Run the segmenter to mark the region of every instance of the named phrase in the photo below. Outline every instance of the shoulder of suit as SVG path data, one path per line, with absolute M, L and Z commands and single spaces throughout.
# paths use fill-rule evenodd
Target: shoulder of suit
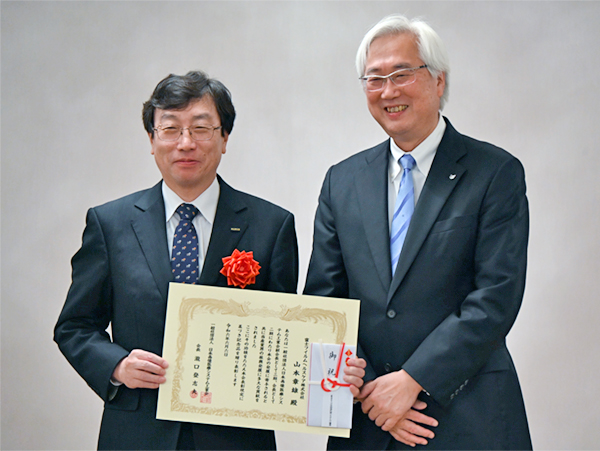
M 467 135 L 459 134 L 460 138 L 464 145 L 466 150 L 473 156 L 484 159 L 490 162 L 495 161 L 499 163 L 505 162 L 509 160 L 517 159 L 514 155 L 502 148 L 489 142 L 476 139 Z
M 341 171 L 356 170 L 366 165 L 367 165 L 380 158 L 384 158 L 387 165 L 387 158 L 389 151 L 389 139 L 386 140 L 372 147 L 354 154 L 335 164 L 330 169 L 330 171 L 343 170 Z
M 489 142 L 476 139 L 458 132 L 447 118 L 445 118 L 447 124 L 445 133 L 437 152 L 444 152 L 449 158 L 458 157 L 461 164 L 474 165 L 478 168 L 497 168 L 507 163 L 522 165 L 516 157 L 502 148 Z
M 285 216 L 292 215 L 292 213 L 280 206 L 275 204 L 272 202 L 254 195 L 235 189 L 221 179 L 220 177 L 221 187 L 221 195 L 225 195 L 234 198 L 237 204 L 243 204 L 249 208 L 256 210 L 261 210 L 262 213 L 276 214 Z
M 140 200 L 153 195 L 158 199 L 162 198 L 160 181 L 158 184 L 150 188 L 138 191 L 113 200 L 107 202 L 103 204 L 93 207 L 94 210 L 102 212 L 109 211 L 116 211 L 136 205 Z

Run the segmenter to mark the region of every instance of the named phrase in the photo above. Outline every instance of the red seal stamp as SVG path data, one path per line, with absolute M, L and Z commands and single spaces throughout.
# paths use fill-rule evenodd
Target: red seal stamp
M 202 403 L 211 404 L 212 400 L 212 393 L 210 392 L 201 392 L 200 397 L 200 403 Z
M 196 398 L 198 395 L 198 393 L 194 388 L 190 393 L 191 398 Z

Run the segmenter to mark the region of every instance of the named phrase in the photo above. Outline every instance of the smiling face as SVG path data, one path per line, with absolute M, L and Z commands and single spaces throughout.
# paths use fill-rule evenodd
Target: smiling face
M 159 139 L 156 133 L 149 135 L 152 148 L 151 152 L 166 184 L 185 201 L 192 201 L 205 191 L 214 181 L 222 155 L 226 153 L 226 146 L 229 135 L 222 136 L 221 131 L 216 129 L 211 140 L 199 142 L 192 140 L 188 131 L 184 130 L 179 139 L 173 142 L 166 142 Z M 154 126 L 172 126 L 186 128 L 195 126 L 216 127 L 221 125 L 218 113 L 212 97 L 206 95 L 200 99 L 192 101 L 186 108 L 179 110 L 170 110 L 156 109 L 154 116 Z
M 381 91 L 370 92 L 365 90 L 369 110 L 374 118 L 403 151 L 411 151 L 427 137 L 435 128 L 438 122 L 438 113 L 440 106 L 440 99 L 443 94 L 445 85 L 445 75 L 434 78 L 427 69 L 416 70 L 416 82 L 399 88 L 388 80 Z M 413 35 L 406 33 L 383 36 L 375 39 L 370 45 L 365 67 L 365 75 L 387 75 L 399 69 L 419 67 L 424 64 L 420 57 L 416 39 Z

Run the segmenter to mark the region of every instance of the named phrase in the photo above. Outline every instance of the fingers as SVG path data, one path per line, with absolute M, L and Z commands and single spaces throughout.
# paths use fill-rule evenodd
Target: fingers
M 392 430 L 396 425 L 400 419 L 401 418 L 394 417 L 390 417 L 384 420 L 380 417 L 377 418 L 376 425 L 379 420 L 382 423 L 380 427 L 386 432 Z
M 422 401 L 417 399 L 414 404 L 413 403 L 412 409 L 421 410 L 425 409 L 427 406 L 427 404 L 426 403 Z
M 435 436 L 434 432 L 420 425 L 406 419 L 403 419 L 401 423 L 400 428 L 406 432 L 415 436 L 418 436 L 425 440 L 427 438 L 431 439 Z
M 414 447 L 418 444 L 421 445 L 425 445 L 429 442 L 422 437 L 417 436 L 408 432 L 401 429 L 397 431 L 396 430 L 390 431 L 391 435 L 397 440 L 409 446 Z
M 140 372 L 133 375 L 126 380 L 125 385 L 129 388 L 145 388 L 154 389 L 158 388 L 160 384 L 164 383 L 167 379 L 163 376 L 158 376 L 149 374 L 149 373 Z
M 407 414 L 405 418 L 411 421 L 411 422 L 418 423 L 434 427 L 437 427 L 439 423 L 435 418 L 426 415 L 420 412 L 411 409 Z
M 350 358 L 346 360 L 347 369 L 348 368 L 355 367 L 363 369 L 366 368 L 366 362 L 364 359 L 360 358 Z
M 354 399 L 361 401 L 362 400 L 360 397 L 360 389 L 355 386 L 356 385 L 351 385 L 349 388 Z M 351 382 L 346 381 L 349 383 Z
M 363 391 L 361 391 L 361 395 L 363 395 L 363 400 L 361 404 L 361 408 L 364 414 L 369 414 L 372 409 L 373 409 L 374 405 L 372 399 L 367 396 L 365 398 Z
M 133 349 L 128 357 L 135 358 L 139 360 L 151 363 L 165 369 L 169 366 L 167 361 L 161 357 L 151 352 L 138 349 Z
M 365 383 L 360 392 L 359 398 L 362 399 L 362 404 L 361 406 L 363 413 L 368 414 L 374 405 L 373 400 L 369 398 L 370 394 L 372 393 L 375 388 L 377 384 L 377 380 L 376 380 Z
M 364 370 L 360 368 L 346 368 L 345 373 L 343 378 L 344 382 L 351 385 L 350 389 L 353 395 L 353 396 L 357 397 L 360 393 L 360 389 L 364 383 L 363 379 L 364 375 Z
M 407 381 L 405 375 L 400 372 L 393 372 L 379 377 L 373 381 L 375 383 L 374 387 L 370 388 L 371 392 L 363 404 L 363 412 L 368 414 L 369 418 L 376 423 L 377 426 L 381 427 L 390 420 L 387 428 L 391 428 L 411 407 L 415 403 L 418 393 L 416 386 L 414 388 L 406 383 Z M 414 380 L 408 376 L 410 380 Z
M 119 362 L 113 373 L 113 379 L 124 384 L 129 388 L 158 388 L 158 386 L 166 381 L 165 375 L 168 364 L 166 360 L 159 356 L 150 352 L 136 349 L 131 351 L 129 355 Z
M 360 389 L 364 383 L 363 379 L 365 375 L 364 369 L 366 366 L 366 362 L 364 359 L 354 358 L 349 358 L 346 362 L 346 366 L 344 370 L 344 375 L 343 379 L 345 383 L 352 385 L 349 387 L 353 397 L 358 398 L 360 397 Z
M 412 447 L 418 444 L 421 445 L 425 445 L 428 443 L 428 439 L 432 439 L 435 435 L 432 431 L 413 422 L 405 418 L 403 418 L 390 432 L 393 437 L 397 440 Z
M 418 395 L 423 388 L 407 373 L 402 370 L 401 371 L 382 376 L 364 385 L 361 390 L 362 402 L 362 410 L 382 430 L 390 432 L 395 439 L 409 446 L 426 445 L 428 439 L 434 438 L 434 433 L 424 426 L 436 427 L 438 424 L 437 420 L 421 412 L 427 407 L 426 403 L 417 399 Z
M 363 379 L 365 375 L 365 371 L 362 367 L 354 366 L 347 366 L 344 370 L 344 380 L 348 377 L 359 379 Z
M 404 416 L 400 413 L 393 411 L 384 411 L 376 405 L 369 411 L 369 418 L 374 421 L 377 426 L 382 428 L 384 431 L 388 431 L 394 427 L 399 420 Z

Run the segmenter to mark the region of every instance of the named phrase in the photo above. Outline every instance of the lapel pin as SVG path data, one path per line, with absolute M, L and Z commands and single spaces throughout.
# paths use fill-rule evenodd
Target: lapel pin
M 450 180 L 454 180 L 456 178 L 456 174 L 450 174 L 449 177 Z
M 231 231 L 236 232 L 238 232 L 242 229 L 238 228 L 231 228 Z

